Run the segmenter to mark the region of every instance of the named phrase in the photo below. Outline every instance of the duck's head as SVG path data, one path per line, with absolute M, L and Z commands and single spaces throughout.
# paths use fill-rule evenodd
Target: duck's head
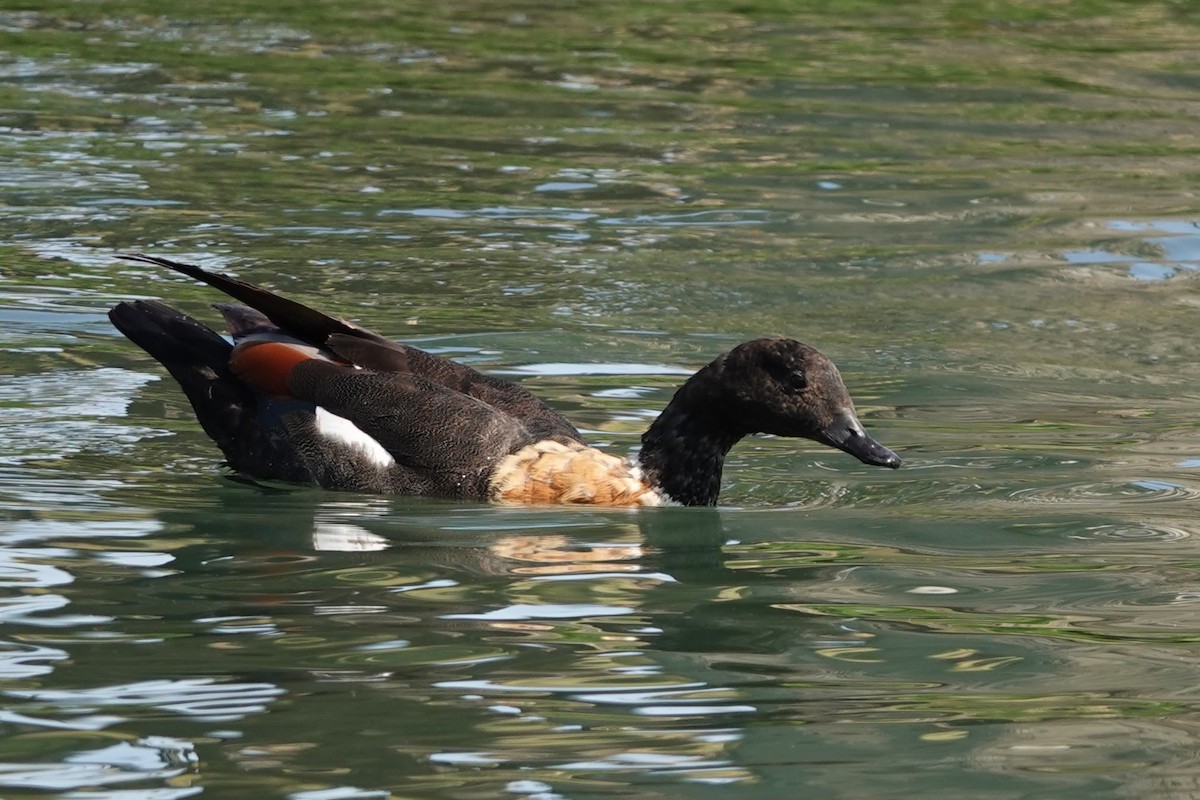
M 814 348 L 791 339 L 763 338 L 744 343 L 710 366 L 718 369 L 720 384 L 728 399 L 730 415 L 749 433 L 762 433 L 811 439 L 846 452 L 866 464 L 896 468 L 902 463 L 899 456 L 867 434 L 857 416 L 850 396 L 835 365 Z

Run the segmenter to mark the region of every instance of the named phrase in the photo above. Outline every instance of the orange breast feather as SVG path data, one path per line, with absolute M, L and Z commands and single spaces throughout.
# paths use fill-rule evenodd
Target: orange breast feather
M 576 443 L 565 445 L 549 439 L 525 447 L 501 460 L 492 474 L 491 493 L 494 501 L 515 504 L 584 504 L 614 506 L 656 506 L 664 503 L 662 495 L 643 481 L 629 463 L 598 450 Z

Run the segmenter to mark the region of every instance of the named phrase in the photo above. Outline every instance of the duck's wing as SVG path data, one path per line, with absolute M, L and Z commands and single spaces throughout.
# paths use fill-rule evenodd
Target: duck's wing
M 541 437 L 582 442 L 582 438 L 571 423 L 530 392 L 517 384 L 483 374 L 469 367 L 386 338 L 370 330 L 283 297 L 262 287 L 193 265 L 141 254 L 128 254 L 119 258 L 169 268 L 217 289 L 257 310 L 261 317 L 227 305 L 218 306 L 236 337 L 241 332 L 266 333 L 271 323 L 281 334 L 325 349 L 348 363 L 371 370 L 419 377 L 481 401 L 518 420 Z
M 541 438 L 517 419 L 484 402 L 417 375 L 398 372 L 380 372 L 331 361 L 309 347 L 289 343 L 258 340 L 236 346 L 230 360 L 231 370 L 242 382 L 263 394 L 307 403 L 316 410 L 316 426 L 290 429 L 298 449 L 321 485 L 348 489 L 346 470 L 377 475 L 376 491 L 483 500 L 490 498 L 492 474 L 502 458 Z M 350 463 L 326 449 L 334 445 L 354 448 L 358 455 Z
M 540 439 L 568 440 L 583 443 L 582 437 L 571 423 L 533 394 L 516 383 L 483 374 L 473 369 L 414 347 L 388 340 L 367 339 L 335 332 L 326 340 L 325 347 L 346 362 L 374 371 L 419 377 L 480 401 L 517 419 Z

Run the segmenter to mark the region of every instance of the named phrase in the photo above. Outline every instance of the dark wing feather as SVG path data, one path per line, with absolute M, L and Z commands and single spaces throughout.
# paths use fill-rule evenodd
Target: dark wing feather
M 485 375 L 469 367 L 398 342 L 370 340 L 342 334 L 332 334 L 324 345 L 335 355 L 351 363 L 374 371 L 413 375 L 474 398 L 520 421 L 540 439 L 556 439 L 583 442 L 582 438 L 572 424 L 526 389 L 512 382 Z
M 488 498 L 488 480 L 499 459 L 539 439 L 521 421 L 483 402 L 416 375 L 363 370 L 317 359 L 300 363 L 289 376 L 288 388 L 295 396 L 314 403 L 351 422 L 382 445 L 397 460 L 398 480 L 405 486 L 424 485 L 422 493 L 449 497 Z

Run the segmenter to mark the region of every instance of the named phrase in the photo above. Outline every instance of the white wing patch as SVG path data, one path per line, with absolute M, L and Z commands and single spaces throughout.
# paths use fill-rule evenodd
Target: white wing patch
M 317 405 L 316 410 L 317 433 L 327 438 L 355 447 L 367 456 L 373 464 L 381 468 L 386 468 L 394 465 L 395 459 L 379 442 L 364 432 L 348 419 L 336 415 Z

